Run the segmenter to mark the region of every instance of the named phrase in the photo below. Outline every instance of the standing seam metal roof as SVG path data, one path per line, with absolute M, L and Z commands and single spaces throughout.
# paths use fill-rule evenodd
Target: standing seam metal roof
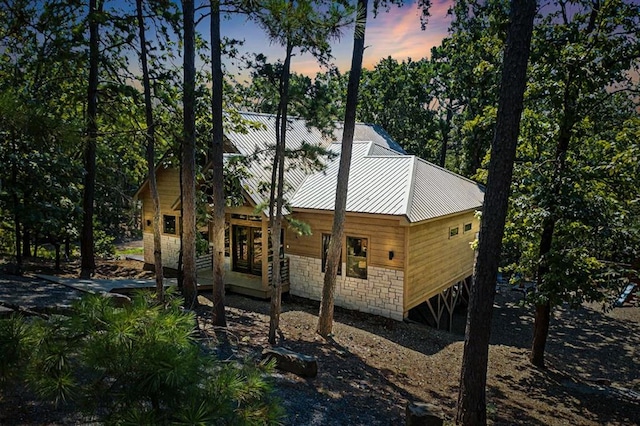
M 404 216 L 412 223 L 481 207 L 484 194 L 483 187 L 472 181 L 416 157 L 409 155 L 378 126 L 358 123 L 355 130 L 347 203 L 347 212 L 353 212 Z M 227 131 L 225 135 L 242 155 L 249 156 L 258 153 L 248 166 L 251 177 L 242 182 L 255 204 L 260 204 L 269 196 L 260 192 L 261 185 L 271 181 L 272 155 L 268 151 L 275 143 L 275 116 L 256 113 L 241 113 L 243 118 L 259 124 L 261 128 L 245 132 Z M 304 171 L 299 160 L 286 159 L 285 164 L 286 195 L 292 208 L 326 210 L 334 210 L 339 158 L 326 162 L 326 169 L 319 171 Z M 324 136 L 316 128 L 308 128 L 303 120 L 294 118 L 288 121 L 286 141 L 288 149 L 299 149 L 304 142 L 322 146 L 338 154 L 342 145 Z M 341 139 L 341 122 L 333 133 L 337 140 Z

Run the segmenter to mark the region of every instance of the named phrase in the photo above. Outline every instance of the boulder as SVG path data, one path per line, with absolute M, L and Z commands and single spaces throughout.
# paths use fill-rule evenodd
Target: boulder
M 408 402 L 406 409 L 406 426 L 443 426 L 443 417 L 439 409 L 435 406 L 431 404 L 419 402 L 413 402 L 415 403 Z
M 302 377 L 316 377 L 318 369 L 316 357 L 297 353 L 284 348 L 277 347 L 263 350 L 262 355 L 262 360 L 269 360 L 274 359 L 276 362 L 276 368 L 280 370 L 290 372 Z
M 132 302 L 131 298 L 125 295 L 117 293 L 109 293 L 106 292 L 102 293 L 103 297 L 108 298 L 113 306 L 120 308 L 127 307 L 131 306 Z

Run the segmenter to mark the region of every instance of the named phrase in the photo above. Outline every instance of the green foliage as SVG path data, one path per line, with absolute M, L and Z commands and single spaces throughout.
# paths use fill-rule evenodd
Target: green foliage
M 181 300 L 170 296 L 165 304 L 159 304 L 151 294 L 140 293 L 133 297 L 131 305 L 123 308 L 115 307 L 109 299 L 95 295 L 85 297 L 74 305 L 74 313 L 69 317 L 53 317 L 49 320 L 35 319 L 28 321 L 18 317 L 0 321 L 0 379 L 24 379 L 43 398 L 59 404 L 75 403 L 92 413 L 102 413 L 104 422 L 125 424 L 277 424 L 283 412 L 270 395 L 270 386 L 264 376 L 274 365 L 253 366 L 250 362 L 223 364 L 210 357 L 194 336 L 195 317 L 192 312 L 181 310 Z M 24 371 L 22 378 L 14 375 Z
M 107 233 L 103 230 L 95 227 L 94 232 L 94 247 L 95 255 L 102 258 L 112 258 L 115 254 L 115 247 L 114 242 L 115 238 Z
M 610 301 L 627 282 L 626 268 L 640 256 L 640 219 L 637 200 L 640 181 L 637 140 L 640 133 L 640 122 L 637 117 L 638 98 L 628 95 L 637 91 L 638 83 L 628 71 L 637 68 L 640 60 L 640 6 L 631 2 L 617 0 L 596 8 L 591 2 L 575 2 L 571 15 L 567 14 L 562 3 L 556 4 L 549 14 L 539 20 L 534 33 L 530 70 L 530 83 L 526 95 L 520 142 L 515 167 L 511 211 L 506 230 L 504 263 L 523 279 L 536 280 L 540 283 L 535 296 L 537 302 L 550 302 L 552 306 L 565 302 L 577 307 L 583 301 Z M 553 235 L 549 252 L 543 250 L 542 242 L 545 229 Z
M 9 318 L 0 321 L 0 388 L 18 377 L 25 365 L 25 361 L 28 357 L 28 346 L 27 342 L 28 332 L 28 327 L 23 317 L 14 315 Z
M 430 161 L 437 161 L 439 153 L 439 143 L 436 139 L 437 127 L 436 111 L 430 108 L 434 98 L 434 89 L 432 82 L 435 76 L 431 63 L 425 59 L 417 61 L 408 60 L 400 62 L 389 57 L 381 60 L 372 70 L 363 70 L 359 89 L 358 120 L 379 125 L 408 152 Z

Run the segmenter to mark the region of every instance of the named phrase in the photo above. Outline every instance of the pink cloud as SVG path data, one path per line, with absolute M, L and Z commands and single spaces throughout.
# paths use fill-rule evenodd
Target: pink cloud
M 431 13 L 425 32 L 421 30 L 420 17 L 421 13 L 418 9 L 417 3 L 411 2 L 402 7 L 392 6 L 388 11 L 380 10 L 375 20 L 371 10 L 368 19 L 365 40 L 366 47 L 363 63 L 364 68 L 372 68 L 382 59 L 390 56 L 400 61 L 410 58 L 415 60 L 429 56 L 432 47 L 440 44 L 442 38 L 446 37 L 451 18 L 446 14 L 453 0 L 432 0 Z M 253 23 L 237 19 L 224 23 L 226 35 L 246 40 L 241 50 L 247 52 L 261 52 L 269 56 L 270 61 L 282 56 L 283 47 L 270 44 L 260 29 Z M 341 39 L 333 44 L 334 63 L 343 73 L 350 68 L 353 40 L 353 28 L 347 28 Z M 292 69 L 296 72 L 312 76 L 322 69 L 311 55 L 298 55 L 292 59 Z
M 378 62 L 382 58 L 390 56 L 398 60 L 403 60 L 408 58 L 417 59 L 429 56 L 432 47 L 440 44 L 441 40 L 446 36 L 450 18 L 446 15 L 451 3 L 447 0 L 435 1 L 430 10 L 431 14 L 425 30 L 421 30 L 420 17 L 421 13 L 416 2 L 399 8 L 392 8 L 387 12 L 381 11 L 376 19 L 370 20 L 370 24 L 367 30 L 366 43 L 369 46 L 365 54 L 365 66 L 370 67 Z

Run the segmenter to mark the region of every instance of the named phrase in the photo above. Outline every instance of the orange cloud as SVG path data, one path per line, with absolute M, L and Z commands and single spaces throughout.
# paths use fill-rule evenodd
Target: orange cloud
M 417 60 L 429 56 L 431 48 L 440 44 L 442 39 L 447 36 L 450 19 L 447 12 L 451 4 L 451 0 L 434 0 L 430 10 L 430 16 L 425 31 L 421 30 L 420 18 L 421 14 L 417 4 L 412 2 L 401 7 L 392 6 L 389 11 L 379 10 L 376 18 L 373 17 L 373 10 L 369 12 L 365 37 L 366 48 L 363 60 L 363 67 L 371 69 L 382 59 L 390 56 L 400 61 L 410 58 Z M 348 29 L 341 40 L 333 45 L 334 63 L 342 72 L 346 72 L 350 67 L 351 55 L 353 43 L 352 36 L 353 29 Z M 292 61 L 292 70 L 307 75 L 313 75 L 321 69 L 316 61 L 308 55 L 297 57 Z

